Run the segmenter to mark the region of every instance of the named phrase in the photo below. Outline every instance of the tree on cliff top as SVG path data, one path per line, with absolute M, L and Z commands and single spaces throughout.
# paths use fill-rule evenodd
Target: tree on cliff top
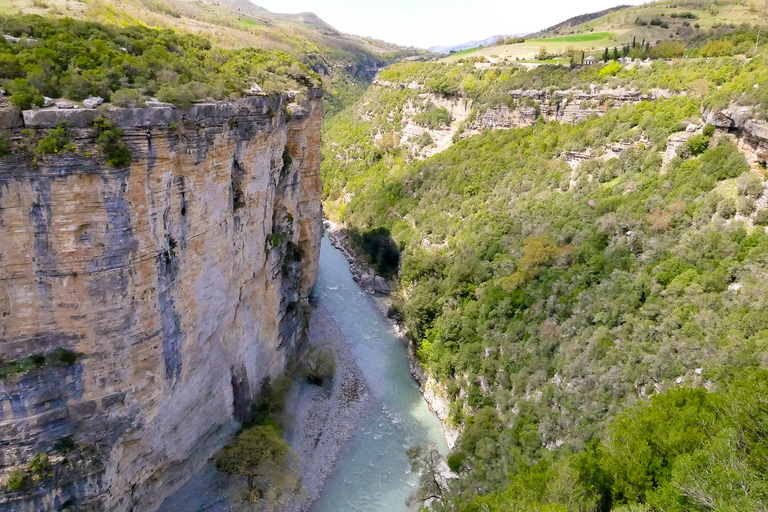
M 243 431 L 235 439 L 222 449 L 216 460 L 217 469 L 222 472 L 245 477 L 247 481 L 247 501 L 261 506 L 262 510 L 279 510 L 291 496 L 297 492 L 300 486 L 294 458 L 289 445 L 281 438 L 279 429 L 271 425 L 261 425 Z

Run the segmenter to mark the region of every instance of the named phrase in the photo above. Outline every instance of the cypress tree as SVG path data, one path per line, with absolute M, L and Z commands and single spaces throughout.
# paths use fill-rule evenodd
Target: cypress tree
M 604 52 L 603 59 L 604 62 L 608 62 L 609 58 L 609 51 L 608 47 L 606 47 Z

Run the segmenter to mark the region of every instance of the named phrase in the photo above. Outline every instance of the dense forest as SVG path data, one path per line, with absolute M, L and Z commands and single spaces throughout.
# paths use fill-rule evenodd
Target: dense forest
M 765 457 L 768 320 L 763 282 L 768 274 L 768 212 L 765 208 L 765 163 L 750 168 L 732 133 L 703 124 L 702 112 L 738 107 L 757 122 L 764 120 L 768 101 L 765 46 L 758 43 L 758 28 L 743 26 L 689 42 L 687 59 L 653 61 L 650 65 L 542 66 L 528 72 L 508 62 L 488 67 L 470 57 L 459 63 L 401 63 L 381 72 L 380 81 L 421 84 L 423 88 L 373 87 L 360 102 L 327 122 L 324 171 L 326 211 L 346 224 L 364 251 L 366 234 L 388 232 L 401 251 L 400 289 L 389 314 L 404 324 L 423 368 L 441 385 L 452 405 L 449 421 L 463 431 L 447 463 L 458 477 L 421 493 L 433 510 L 643 511 L 648 510 L 763 510 L 767 498 Z M 502 105 L 516 107 L 509 90 L 587 88 L 593 83 L 612 88 L 667 89 L 677 96 L 623 107 L 572 125 L 540 122 L 526 128 L 486 131 L 468 138 L 455 137 L 452 147 L 421 162 L 402 146 L 403 105 L 422 102 L 423 123 L 441 126 L 443 113 L 423 100 L 423 93 L 471 99 L 475 114 Z M 664 162 L 670 138 L 691 124 L 701 127 Z M 591 149 L 594 157 L 572 167 L 565 156 Z M 620 142 L 626 148 L 619 154 L 608 154 L 607 147 Z
M 0 32 L 19 41 L 0 39 L 0 78 L 13 106 L 23 109 L 43 105 L 43 96 L 80 100 L 96 95 L 119 106 L 136 106 L 153 97 L 182 106 L 189 106 L 193 100 L 222 99 L 240 95 L 255 83 L 268 93 L 319 85 L 319 77 L 304 64 L 281 52 L 252 49 L 228 50 L 213 47 L 209 41 L 198 36 L 178 33 L 169 29 L 153 29 L 136 25 L 123 28 L 65 18 L 57 19 L 31 15 L 27 16 L 0 17 Z

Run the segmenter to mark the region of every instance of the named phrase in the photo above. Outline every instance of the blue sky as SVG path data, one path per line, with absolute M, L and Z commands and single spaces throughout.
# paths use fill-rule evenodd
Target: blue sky
M 255 0 L 254 3 L 274 12 L 313 12 L 338 29 L 344 32 L 373 37 L 394 43 L 424 47 L 459 44 L 466 41 L 483 39 L 498 34 L 530 33 L 542 29 L 579 14 L 597 11 L 620 4 L 643 4 L 640 0 L 323 0 Z

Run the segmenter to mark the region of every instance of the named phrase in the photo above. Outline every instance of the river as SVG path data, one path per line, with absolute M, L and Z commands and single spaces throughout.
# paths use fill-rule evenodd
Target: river
M 355 434 L 342 451 L 329 478 L 310 512 L 407 512 L 405 500 L 417 484 L 418 475 L 411 473 L 405 452 L 408 447 L 418 444 L 433 443 L 444 455 L 448 450 L 439 420 L 429 409 L 416 383 L 410 374 L 406 348 L 371 298 L 354 282 L 346 259 L 324 236 L 322 243 L 319 276 L 312 295 L 332 314 L 352 352 L 370 392 L 373 403 L 362 418 Z
M 304 500 L 315 496 L 320 483 L 317 465 L 324 469 L 337 457 L 334 465 L 309 512 L 409 512 L 405 501 L 417 484 L 418 475 L 411 473 L 406 453 L 407 448 L 419 444 L 435 444 L 444 455 L 448 450 L 439 421 L 430 411 L 410 373 L 405 344 L 397 336 L 370 296 L 363 292 L 354 281 L 345 257 L 323 237 L 319 273 L 312 300 L 321 316 L 313 315 L 315 322 L 310 328 L 310 338 L 331 333 L 335 347 L 343 349 L 343 354 L 337 353 L 337 362 L 343 356 L 344 369 L 336 368 L 343 375 L 337 383 L 350 382 L 349 375 L 365 380 L 365 398 L 357 407 L 347 403 L 346 410 L 340 402 L 329 399 L 314 386 L 300 382 L 292 397 L 290 412 L 303 419 L 295 425 L 315 424 L 330 440 L 329 444 L 319 443 L 305 430 L 297 429 L 305 436 L 297 436 L 295 450 L 309 440 L 315 440 L 309 450 L 309 459 L 303 469 L 316 480 L 313 493 L 300 499 L 290 508 L 303 507 Z M 237 492 L 245 482 L 217 473 L 214 462 L 210 461 L 165 502 L 158 512 L 230 512 L 237 509 Z M 357 424 L 351 437 L 345 442 L 348 430 Z M 330 414 L 338 421 L 327 420 Z

